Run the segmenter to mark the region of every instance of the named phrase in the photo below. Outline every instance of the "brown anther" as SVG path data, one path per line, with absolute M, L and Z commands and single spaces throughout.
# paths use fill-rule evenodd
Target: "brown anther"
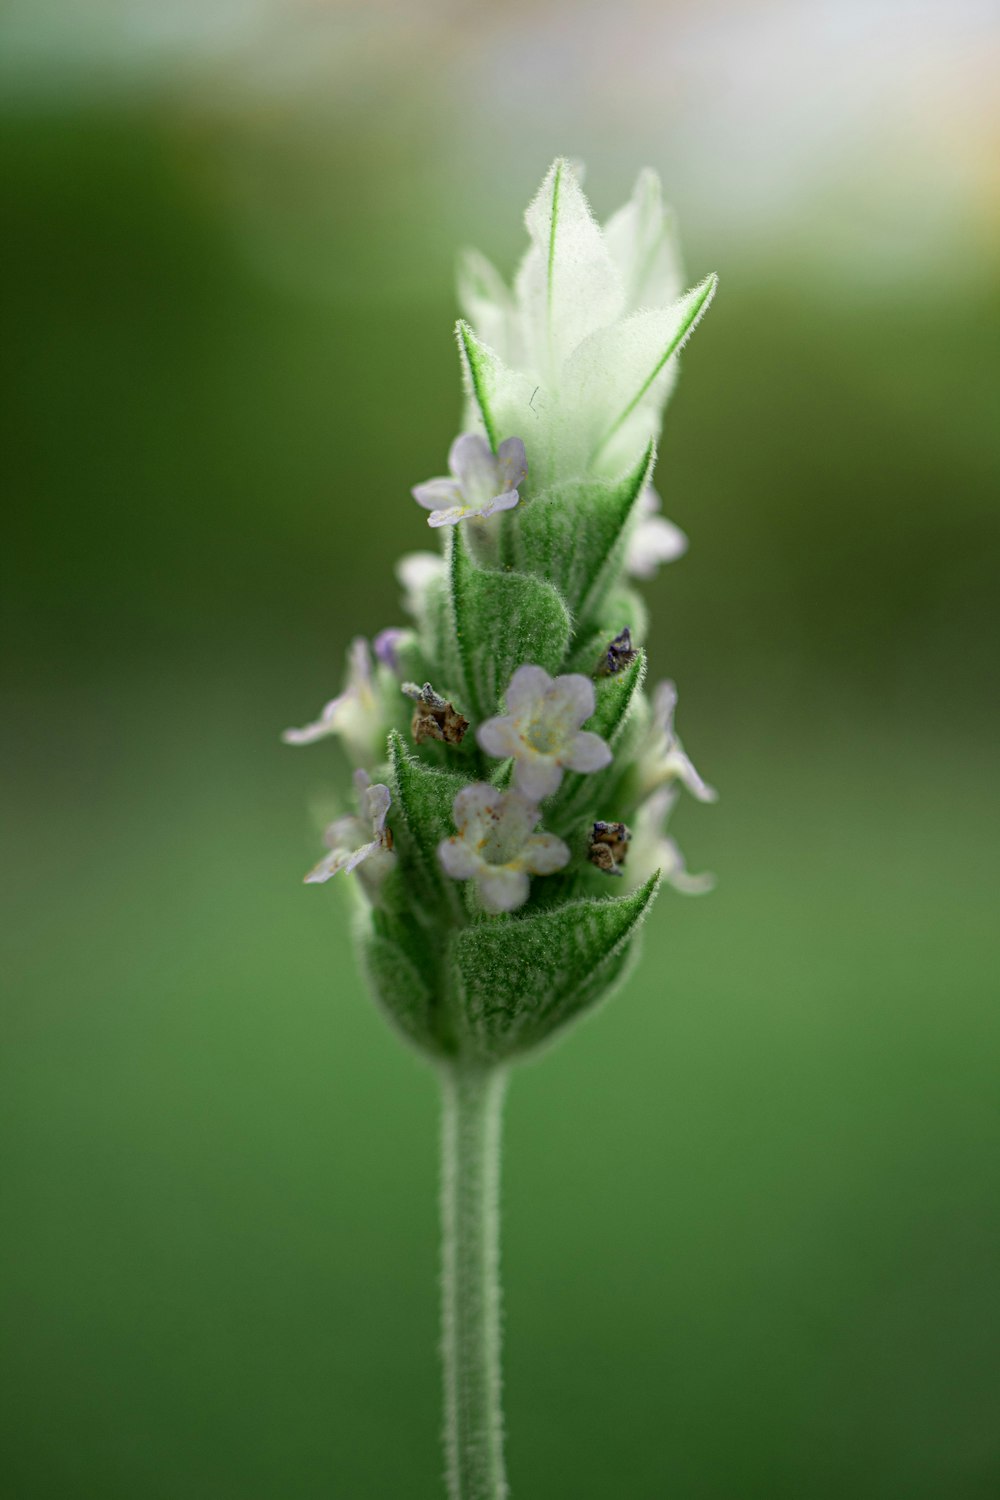
M 623 872 L 619 867 L 625 863 L 631 834 L 627 826 L 621 822 L 610 822 L 596 821 L 593 826 L 589 838 L 588 858 L 592 864 L 606 874 L 620 876 Z
M 434 690 L 430 683 L 425 683 L 421 686 L 413 683 L 403 683 L 402 690 L 416 703 L 411 723 L 411 733 L 415 743 L 419 745 L 431 739 L 454 745 L 461 743 L 469 726 L 469 721 L 455 709 L 453 705 Z
M 626 626 L 609 644 L 599 659 L 594 675 L 599 676 L 616 675 L 625 669 L 636 659 L 638 652 L 632 645 L 630 629 Z

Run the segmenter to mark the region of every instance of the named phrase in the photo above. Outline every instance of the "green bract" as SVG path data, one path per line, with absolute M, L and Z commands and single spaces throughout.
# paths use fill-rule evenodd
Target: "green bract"
M 645 607 L 628 580 L 683 552 L 685 540 L 661 515 L 651 481 L 663 408 L 676 378 L 678 355 L 714 295 L 714 276 L 683 293 L 672 223 L 654 173 L 641 173 L 632 199 L 602 230 L 589 209 L 572 165 L 558 160 L 525 215 L 531 243 L 511 288 L 476 252 L 462 257 L 457 339 L 466 392 L 465 434 L 452 445 L 447 473 L 414 488 L 441 546 L 400 565 L 412 625 L 353 645 L 348 684 L 311 725 L 286 733 L 292 744 L 338 736 L 356 773 L 357 808 L 326 830 L 327 854 L 308 879 L 353 881 L 359 894 L 358 931 L 366 974 L 380 1006 L 408 1040 L 427 1053 L 480 1067 L 532 1051 L 608 994 L 621 981 L 660 879 L 690 893 L 706 887 L 706 877 L 691 876 L 662 825 L 681 786 L 705 801 L 712 796 L 674 734 L 672 684 L 646 699 Z

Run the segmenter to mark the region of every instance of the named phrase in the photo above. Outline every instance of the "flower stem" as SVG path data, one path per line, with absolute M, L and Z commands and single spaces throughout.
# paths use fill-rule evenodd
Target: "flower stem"
M 500 1356 L 499 1222 L 498 1203 L 501 1111 L 506 1075 L 502 1068 L 455 1065 L 443 1071 L 442 1176 L 442 1348 L 444 1368 L 445 1440 L 449 1500 L 504 1500 L 508 1492 L 503 1463 Z

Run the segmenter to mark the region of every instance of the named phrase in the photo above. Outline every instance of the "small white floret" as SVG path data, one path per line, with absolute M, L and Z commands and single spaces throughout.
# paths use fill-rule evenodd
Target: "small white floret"
M 628 873 L 632 882 L 639 886 L 658 870 L 664 880 L 680 893 L 687 895 L 705 895 L 715 887 L 715 877 L 709 873 L 692 874 L 687 870 L 684 857 L 676 841 L 665 832 L 665 826 L 678 795 L 676 786 L 663 786 L 653 793 L 639 809 L 635 817 L 629 851 Z
M 652 578 L 660 565 L 673 561 L 684 555 L 688 547 L 688 539 L 682 530 L 659 513 L 661 506 L 660 497 L 652 486 L 646 486 L 639 498 L 637 520 L 629 540 L 626 556 L 626 569 L 632 576 L 643 579 Z
M 378 697 L 370 648 L 366 639 L 359 637 L 352 642 L 348 652 L 348 681 L 343 691 L 324 706 L 316 720 L 304 726 L 286 729 L 281 737 L 286 744 L 297 746 L 312 744 L 330 735 L 337 735 L 343 739 L 350 758 L 356 762 L 372 762 L 373 747 L 382 737 L 382 712 Z
M 519 486 L 526 476 L 527 470 L 524 444 L 520 438 L 512 437 L 503 441 L 494 454 L 485 438 L 476 433 L 465 433 L 455 440 L 449 453 L 450 476 L 435 478 L 414 487 L 411 493 L 420 505 L 431 511 L 427 524 L 434 528 L 474 519 L 483 520 L 498 512 L 511 509 L 519 503 Z
M 558 790 L 564 771 L 592 772 L 610 765 L 613 753 L 600 735 L 579 728 L 594 713 L 595 693 L 592 681 L 581 674 L 565 674 L 554 679 L 538 665 L 524 665 L 516 670 L 506 692 L 507 714 L 485 721 L 476 733 L 479 744 L 488 754 L 501 758 L 514 757 L 516 787 L 537 802 Z
M 514 910 L 528 900 L 530 875 L 548 875 L 564 867 L 571 857 L 568 847 L 553 835 L 534 832 L 539 816 L 539 807 L 515 789 L 503 792 L 483 782 L 462 789 L 456 796 L 452 807 L 457 833 L 439 844 L 438 855 L 446 874 L 457 880 L 474 879 L 483 907 L 493 915 Z
M 334 821 L 325 831 L 324 840 L 329 852 L 304 878 L 305 883 L 324 883 L 340 871 L 359 873 L 370 894 L 374 893 L 391 868 L 395 858 L 392 848 L 391 834 L 386 827 L 386 818 L 391 802 L 389 787 L 379 783 L 372 784 L 366 771 L 358 770 L 353 777 L 359 811 L 358 815 L 347 815 Z
M 674 716 L 677 700 L 677 690 L 673 681 L 660 682 L 654 694 L 652 722 L 639 756 L 640 779 L 644 787 L 649 790 L 678 781 L 700 802 L 715 802 L 718 797 L 717 791 L 702 778 L 684 749 L 674 727 Z

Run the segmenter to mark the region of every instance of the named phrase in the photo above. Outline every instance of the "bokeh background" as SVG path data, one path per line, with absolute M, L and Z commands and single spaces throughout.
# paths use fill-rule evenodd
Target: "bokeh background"
M 640 971 L 617 1001 L 512 1084 L 504 1192 L 509 1462 L 514 1494 L 558 1499 L 979 1500 L 1000 1488 L 1000 1230 L 997 985 L 998 291 L 1000 21 L 992 3 L 888 0 L 460 4 L 301 0 L 7 0 L 0 19 L 5 458 L 5 908 L 2 1480 L 11 1500 L 419 1500 L 439 1496 L 435 1080 L 384 1028 L 360 989 L 337 891 L 299 883 L 316 850 L 311 808 L 336 782 L 333 748 L 291 753 L 277 739 L 337 690 L 348 639 L 401 620 L 392 561 L 427 538 L 408 486 L 439 470 L 459 414 L 452 255 L 473 241 L 509 271 L 524 242 L 519 214 L 555 153 L 584 157 L 597 212 L 617 207 L 642 163 L 659 168 L 681 216 L 691 280 L 717 269 L 722 292 L 691 346 L 665 431 L 658 485 L 693 548 L 651 586 L 654 668 L 679 680 L 684 740 L 723 798 L 676 817 L 690 863 L 720 877 L 709 900 L 661 899 Z

